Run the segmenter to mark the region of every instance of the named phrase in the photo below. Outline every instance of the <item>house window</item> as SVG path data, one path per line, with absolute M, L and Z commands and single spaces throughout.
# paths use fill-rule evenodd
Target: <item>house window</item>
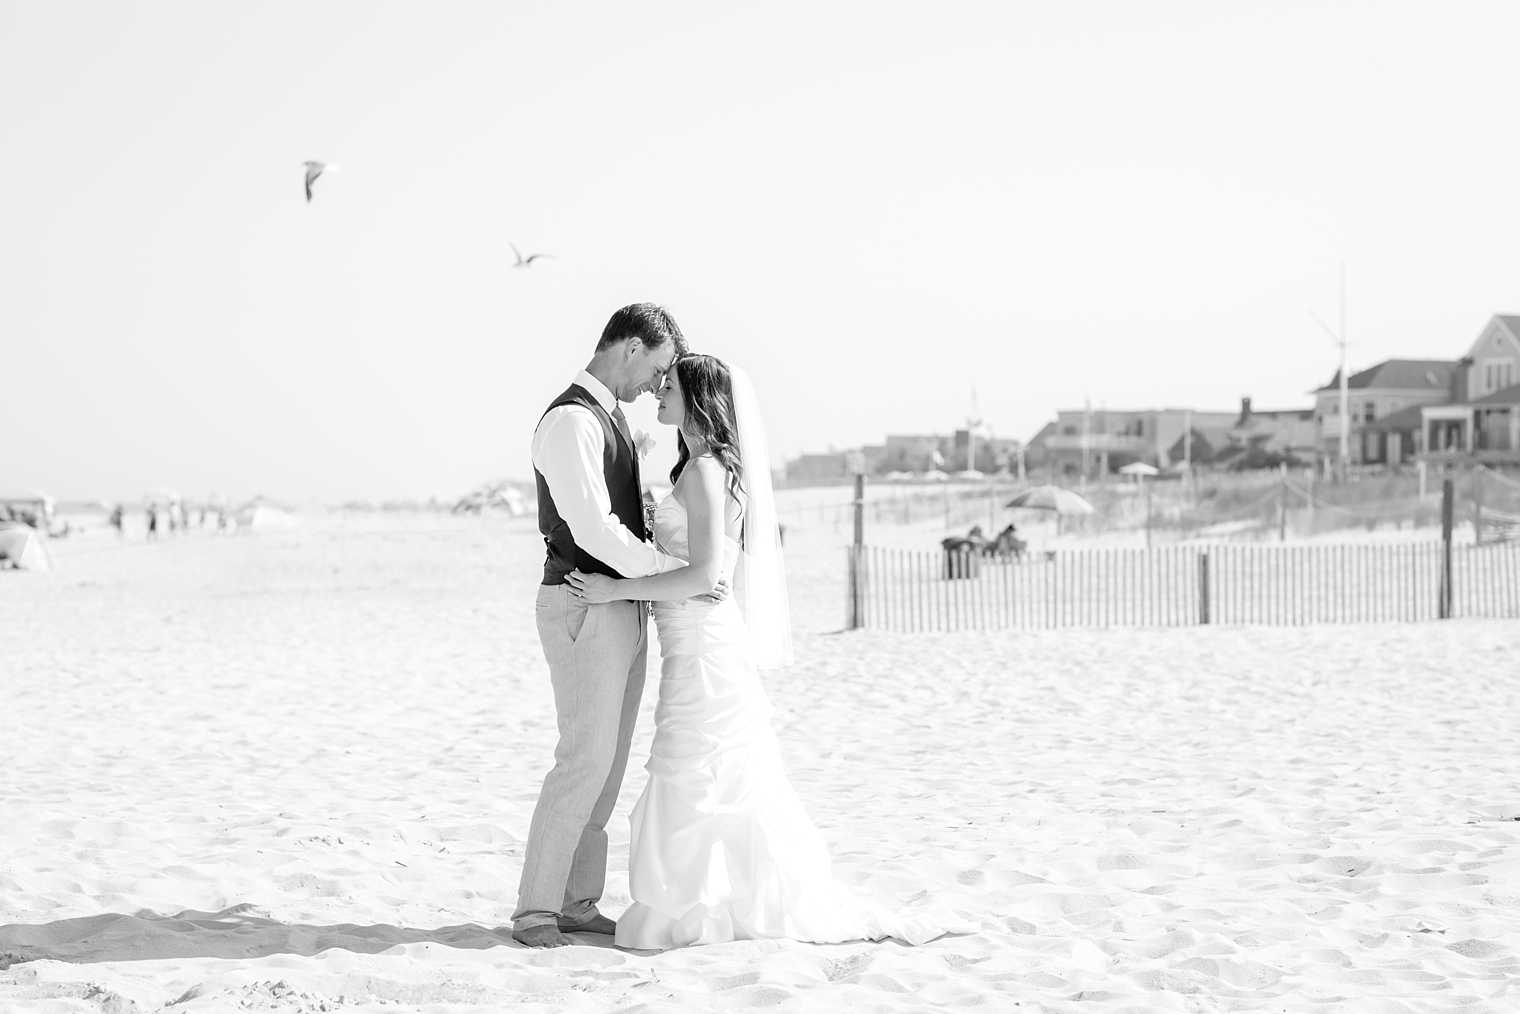
M 1376 417 L 1376 406 L 1375 402 L 1369 401 L 1364 404 L 1364 413 L 1363 422 L 1370 423 L 1374 421 Z
M 1489 361 L 1484 364 L 1483 380 L 1484 384 L 1483 393 L 1490 393 L 1497 390 L 1508 387 L 1515 383 L 1515 363 L 1511 360 L 1503 361 Z
M 1073 436 L 1077 435 L 1076 427 L 1068 425 L 1062 428 L 1062 434 L 1065 436 Z

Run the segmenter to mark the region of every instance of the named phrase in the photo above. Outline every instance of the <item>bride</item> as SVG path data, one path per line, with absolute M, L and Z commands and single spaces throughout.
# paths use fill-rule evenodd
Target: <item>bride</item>
M 659 394 L 659 421 L 677 427 L 679 450 L 672 493 L 655 508 L 652 527 L 661 550 L 687 561 L 687 566 L 646 578 L 624 579 L 574 572 L 569 578 L 573 593 L 591 604 L 617 600 L 651 600 L 662 651 L 660 688 L 647 784 L 631 815 L 630 874 L 631 906 L 617 923 L 616 943 L 625 948 L 650 949 L 774 937 L 823 942 L 894 937 L 914 944 L 933 939 L 943 932 L 893 915 L 834 881 L 827 847 L 786 777 L 758 670 L 790 664 L 791 640 L 780 540 L 763 428 L 748 377 L 711 356 L 689 355 L 678 359 Z M 729 581 L 736 594 L 717 603 L 705 597 L 721 580 Z

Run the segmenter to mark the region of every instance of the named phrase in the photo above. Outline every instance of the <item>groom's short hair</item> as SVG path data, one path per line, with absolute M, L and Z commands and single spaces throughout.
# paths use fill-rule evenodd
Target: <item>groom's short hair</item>
M 597 346 L 597 351 L 602 351 L 626 339 L 639 338 L 647 348 L 660 348 L 668 342 L 673 343 L 678 357 L 688 353 L 687 343 L 682 332 L 669 311 L 655 303 L 636 303 L 622 307 L 613 314 L 606 325 Z

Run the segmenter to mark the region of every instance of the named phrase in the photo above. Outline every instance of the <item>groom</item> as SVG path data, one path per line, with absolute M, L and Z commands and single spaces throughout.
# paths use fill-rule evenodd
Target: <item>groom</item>
M 650 576 L 684 564 L 648 544 L 637 452 L 620 405 L 659 387 L 676 357 L 686 352 L 685 338 L 669 312 L 652 303 L 626 305 L 611 316 L 587 366 L 550 405 L 534 432 L 531 453 L 537 487 L 539 526 L 548 547 L 543 579 L 536 601 L 537 629 L 550 672 L 559 732 L 554 765 L 546 777 L 531 821 L 512 936 L 532 948 L 570 945 L 569 932 L 615 933 L 615 923 L 596 910 L 604 885 L 607 854 L 606 825 L 620 790 L 645 678 L 647 603 L 626 601 L 587 605 L 570 596 L 565 576 L 573 570 L 625 577 Z

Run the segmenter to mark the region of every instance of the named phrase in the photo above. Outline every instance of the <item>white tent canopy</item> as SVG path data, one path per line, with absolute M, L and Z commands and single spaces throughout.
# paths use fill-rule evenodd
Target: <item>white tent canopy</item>
M 0 522 L 0 569 L 9 568 L 36 571 L 48 571 L 52 569 L 51 560 L 46 547 L 44 536 L 30 526 L 16 522 Z
M 259 500 L 255 500 L 237 509 L 233 515 L 238 531 L 280 529 L 293 527 L 297 522 L 296 518 L 288 512 Z

